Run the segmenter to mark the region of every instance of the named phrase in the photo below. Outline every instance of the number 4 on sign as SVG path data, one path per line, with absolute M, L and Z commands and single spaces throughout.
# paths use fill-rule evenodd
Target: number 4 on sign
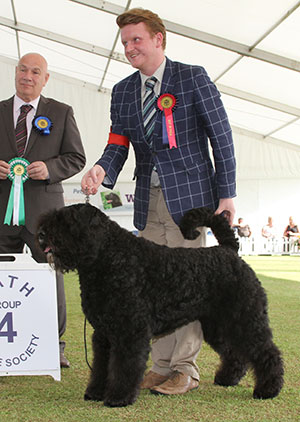
M 4 317 L 0 323 L 0 337 L 7 337 L 7 339 L 8 343 L 12 343 L 14 341 L 14 337 L 17 336 L 17 331 L 13 331 L 13 325 L 12 312 L 8 312 Z M 7 329 L 5 332 L 4 329 L 3 329 L 5 325 L 7 325 Z

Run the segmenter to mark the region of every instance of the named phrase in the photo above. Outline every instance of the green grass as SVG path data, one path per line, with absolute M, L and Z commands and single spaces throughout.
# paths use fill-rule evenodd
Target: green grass
M 84 320 L 80 306 L 80 295 L 76 274 L 68 274 L 65 279 L 68 310 L 68 326 L 65 337 L 67 343 L 66 354 L 71 362 L 71 369 L 62 370 L 62 379 L 59 383 L 48 376 L 22 377 L 0 377 L 0 422 L 77 422 L 81 421 L 114 422 L 190 422 L 194 421 L 225 422 L 272 422 L 300 421 L 300 257 L 250 257 L 244 258 L 256 271 L 268 294 L 270 319 L 275 341 L 282 351 L 285 362 L 285 384 L 280 396 L 273 400 L 257 401 L 252 399 L 253 381 L 251 373 L 246 376 L 236 388 L 221 388 L 213 385 L 214 371 L 218 363 L 218 356 L 205 344 L 198 357 L 201 378 L 199 389 L 182 396 L 165 397 L 153 396 L 147 391 L 143 391 L 134 405 L 126 408 L 112 409 L 104 407 L 102 403 L 84 402 L 83 395 L 88 380 L 89 370 L 85 361 L 83 337 Z M 88 327 L 88 346 L 89 362 L 92 360 L 90 345 L 91 328 Z

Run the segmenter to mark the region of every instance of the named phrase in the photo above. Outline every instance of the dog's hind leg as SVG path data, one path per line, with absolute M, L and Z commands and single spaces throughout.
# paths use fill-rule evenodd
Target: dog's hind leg
M 253 397 L 257 399 L 265 399 L 272 398 L 276 397 L 279 393 L 283 385 L 283 381 L 284 369 L 280 351 L 274 343 L 271 340 L 260 352 L 252 362 L 256 379 L 256 383 L 253 394 Z
M 237 385 L 241 379 L 246 373 L 248 368 L 246 359 L 241 356 L 235 349 L 225 341 L 224 331 L 215 323 L 211 320 L 207 321 L 202 320 L 202 327 L 205 341 L 218 353 L 221 361 L 221 363 L 215 374 L 214 384 L 226 387 Z
M 276 397 L 279 393 L 283 385 L 283 376 L 284 372 L 282 358 L 279 350 L 273 342 L 271 338 L 272 334 L 268 326 L 263 327 L 262 323 L 256 330 L 254 323 L 252 328 L 244 326 L 244 330 L 239 330 L 239 344 L 236 337 L 235 340 L 233 330 L 227 337 L 227 341 L 231 339 L 231 343 L 227 346 L 217 341 L 216 329 L 213 336 L 210 340 L 206 335 L 204 330 L 204 339 L 219 353 L 221 360 L 221 364 L 215 376 L 215 384 L 226 386 L 232 386 L 237 385 L 240 380 L 245 374 L 249 366 L 253 367 L 256 380 L 253 397 L 257 399 L 266 399 Z
M 93 359 L 92 370 L 89 383 L 86 390 L 84 397 L 85 400 L 89 400 L 102 401 L 104 397 L 104 393 L 106 385 L 107 380 L 108 366 L 110 347 L 108 340 L 103 336 L 99 332 L 95 331 L 92 337 L 94 358 Z
M 215 375 L 214 384 L 226 387 L 238 385 L 239 381 L 243 378 L 247 371 L 248 367 L 246 360 L 241 357 L 235 350 L 224 344 L 220 344 L 212 343 L 211 345 L 214 349 L 220 356 L 221 363 L 217 370 Z
M 263 311 L 259 312 L 244 313 L 239 331 L 240 337 L 239 348 L 239 350 L 253 368 L 256 382 L 253 394 L 253 397 L 257 399 L 267 399 L 276 397 L 279 393 L 283 385 L 283 381 L 284 369 L 281 354 L 279 350 L 272 340 L 272 335 L 265 307 L 261 307 Z M 259 303 L 257 299 L 256 304 Z
M 232 351 L 227 349 L 227 353 L 220 354 L 221 363 L 215 375 L 214 384 L 226 387 L 231 386 L 236 386 L 242 378 L 247 372 L 247 367 L 246 362 L 240 359 L 240 356 L 238 356 Z
M 146 365 L 150 350 L 150 336 L 143 336 L 143 333 L 140 331 L 131 336 L 128 332 L 118 339 L 118 344 L 112 345 L 109 366 L 109 371 L 107 381 L 107 386 L 104 399 L 104 405 L 111 407 L 123 407 L 134 403 L 138 396 Z
M 231 355 L 234 357 L 238 356 L 236 360 L 233 364 L 234 371 L 239 371 L 239 363 L 243 361 L 253 368 L 256 381 L 253 397 L 257 399 L 267 399 L 276 397 L 279 393 L 283 385 L 283 378 L 284 370 L 280 351 L 272 341 L 272 334 L 265 317 L 259 319 L 259 324 L 256 324 L 255 318 L 251 317 L 252 326 L 248 325 L 243 325 L 243 330 L 238 330 L 239 337 L 234 337 L 233 330 L 231 333 L 232 349 L 236 352 Z M 222 377 L 226 372 L 224 371 L 230 364 L 230 354 L 225 367 L 221 365 L 221 373 Z M 217 384 L 222 379 L 218 371 L 216 378 Z M 242 375 L 242 365 L 240 368 L 240 375 Z M 240 338 L 238 343 L 237 338 Z

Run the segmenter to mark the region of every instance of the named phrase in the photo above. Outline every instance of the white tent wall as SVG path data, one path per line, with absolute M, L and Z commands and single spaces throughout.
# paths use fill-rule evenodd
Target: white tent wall
M 267 223 L 268 216 L 272 216 L 280 236 L 288 223 L 289 216 L 293 216 L 295 221 L 300 225 L 300 149 L 291 144 L 281 142 L 274 139 L 270 140 L 264 139 L 260 136 L 251 136 L 241 134 L 237 128 L 234 132 L 234 139 L 237 163 L 237 197 L 235 201 L 237 213 L 236 218 L 242 217 L 248 222 L 252 229 L 254 235 L 259 235 L 261 231 L 262 226 Z
M 237 162 L 237 194 L 236 202 L 237 217 L 242 216 L 250 225 L 254 233 L 259 233 L 268 216 L 273 216 L 281 234 L 288 221 L 290 214 L 300 226 L 300 147 L 272 139 L 265 139 L 259 135 L 234 128 L 234 138 Z M 80 182 L 83 172 L 93 165 L 100 155 L 107 142 L 110 125 L 109 109 L 110 105 L 110 93 L 99 92 L 95 86 L 86 84 L 74 79 L 51 72 L 51 77 L 42 94 L 72 105 L 82 138 L 87 157 L 87 164 L 84 171 L 64 182 L 65 190 L 69 197 L 73 196 L 75 201 L 84 201 L 84 196 L 80 192 Z M 5 58 L 0 58 L 0 70 L 1 98 L 8 98 L 14 94 L 14 76 L 16 61 Z M 134 193 L 134 184 L 132 180 L 134 165 L 134 155 L 131 147 L 129 157 L 121 174 L 116 188 L 120 190 L 125 188 L 130 193 Z M 132 231 L 132 207 L 130 211 L 114 214 L 114 218 L 122 225 Z M 100 198 L 92 198 L 92 203 L 99 206 Z

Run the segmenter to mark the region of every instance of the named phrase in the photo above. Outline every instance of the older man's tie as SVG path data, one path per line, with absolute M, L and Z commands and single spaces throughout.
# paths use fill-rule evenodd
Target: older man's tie
M 145 136 L 147 141 L 150 142 L 151 136 L 154 128 L 156 113 L 157 112 L 156 105 L 156 96 L 154 91 L 154 87 L 157 80 L 153 75 L 152 77 L 147 79 L 145 83 L 146 91 L 143 102 L 143 116 L 145 131 Z
M 28 112 L 32 109 L 32 105 L 28 105 L 26 104 L 21 106 L 21 111 L 19 116 L 17 122 L 15 130 L 17 148 L 18 152 L 18 156 L 21 157 L 24 155 L 25 148 L 27 140 L 27 129 L 26 120 Z

